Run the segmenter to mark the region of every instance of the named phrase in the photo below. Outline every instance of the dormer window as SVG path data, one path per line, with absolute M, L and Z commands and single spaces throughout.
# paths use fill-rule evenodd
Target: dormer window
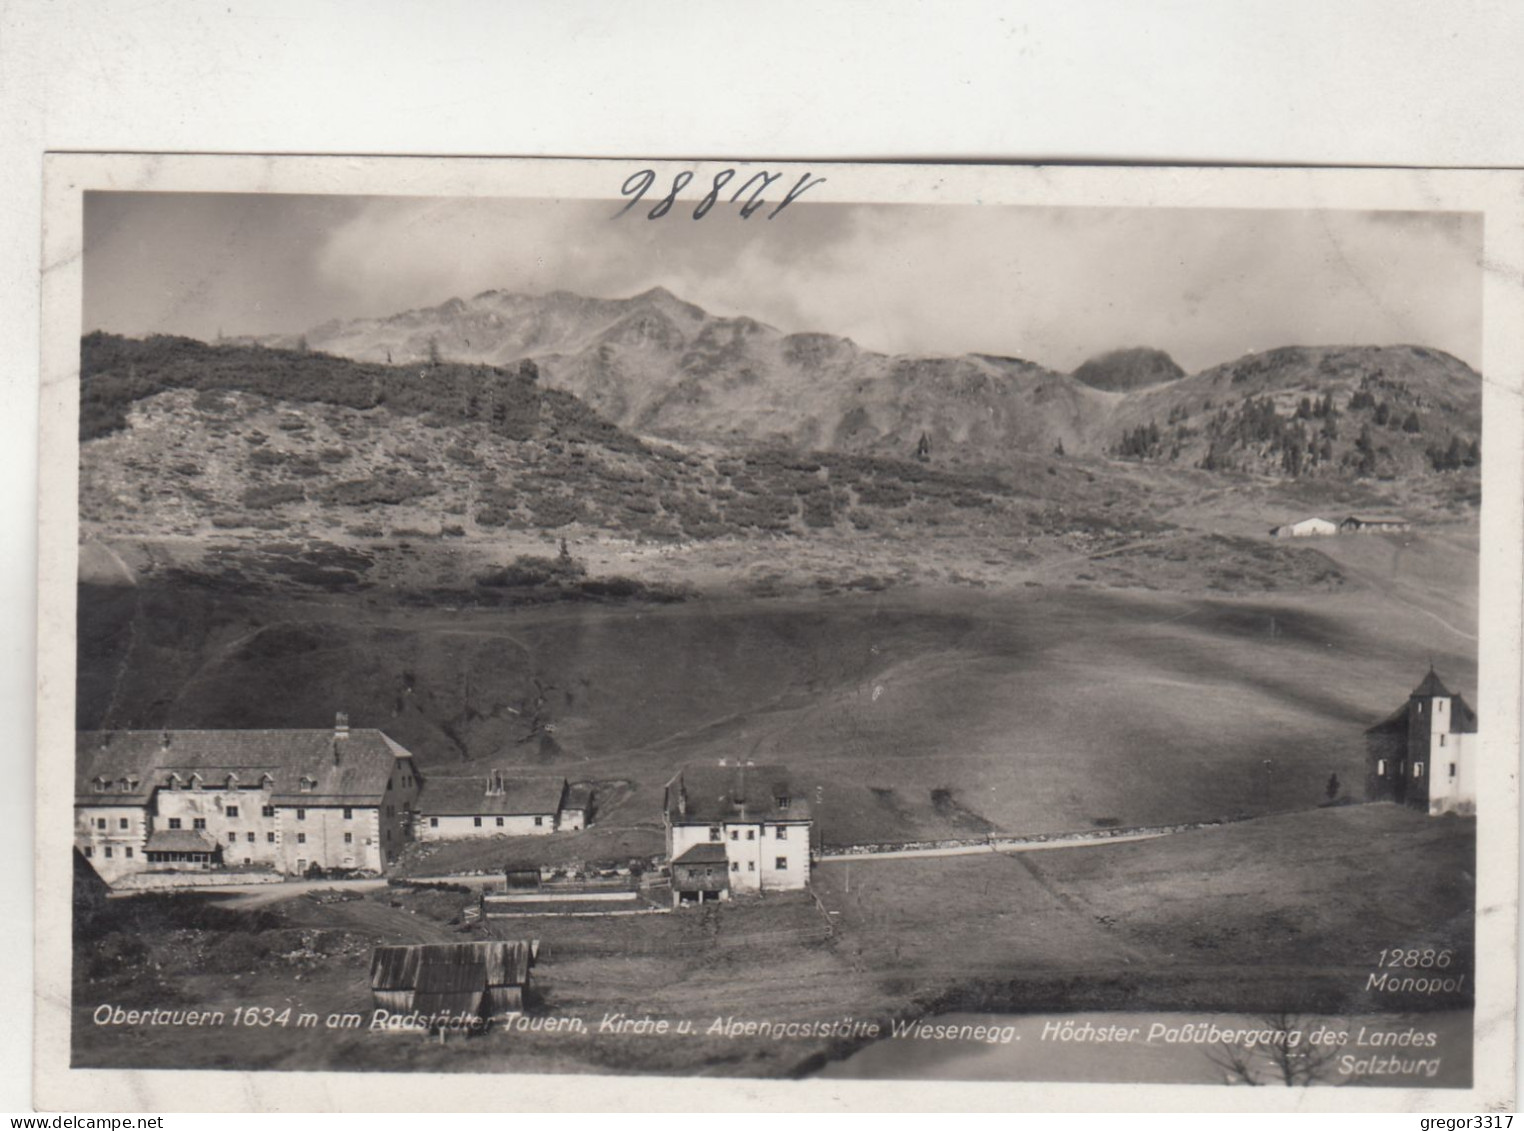
M 225 790 L 230 791 L 236 791 L 238 788 L 238 778 L 236 773 L 229 773 L 226 780 Z
M 95 792 L 101 793 L 106 791 L 108 783 L 102 777 L 98 777 L 93 780 Z
M 193 773 L 187 783 L 185 788 L 190 789 L 199 790 L 202 785 L 202 780 L 199 774 Z
M 261 777 L 259 787 L 263 790 L 272 790 L 274 787 L 274 778 L 268 773 L 264 773 Z
M 787 810 L 790 805 L 790 797 L 786 795 L 781 795 L 776 798 L 777 807 L 781 810 Z
M 315 779 L 305 776 L 300 779 L 299 786 L 301 792 L 311 792 L 315 789 L 316 783 Z

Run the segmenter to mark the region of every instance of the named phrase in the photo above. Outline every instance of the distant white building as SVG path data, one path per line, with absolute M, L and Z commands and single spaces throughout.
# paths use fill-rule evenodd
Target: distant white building
M 811 816 L 809 803 L 793 785 L 786 767 L 748 763 L 685 766 L 667 785 L 664 810 L 674 906 L 730 898 L 733 894 L 802 889 L 809 883 Z
M 1282 538 L 1315 537 L 1336 535 L 1340 528 L 1334 523 L 1320 517 L 1310 517 L 1300 521 L 1275 527 L 1270 532 L 1273 537 Z

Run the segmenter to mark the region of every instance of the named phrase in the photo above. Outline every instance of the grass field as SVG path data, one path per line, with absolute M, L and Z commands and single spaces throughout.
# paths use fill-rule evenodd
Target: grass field
M 200 895 L 110 901 L 106 917 L 76 947 L 74 1064 L 95 1066 L 651 1072 L 787 1076 L 849 1052 L 855 1042 L 822 1038 L 730 1038 L 705 1034 L 717 1018 L 796 1022 L 907 1017 L 953 1009 L 1017 1012 L 1090 1009 L 1348 1012 L 1467 1007 L 1467 996 L 1375 998 L 1364 990 L 1380 949 L 1398 946 L 1450 947 L 1456 974 L 1472 971 L 1474 821 L 1434 820 L 1388 805 L 1322 809 L 1134 843 L 1016 855 L 823 863 L 813 877 L 820 904 L 804 893 L 675 914 L 620 918 L 493 921 L 504 936 L 541 938 L 541 960 L 534 973 L 539 1015 L 562 1021 L 581 1017 L 586 1033 L 497 1034 L 446 1043 L 356 1030 L 239 1027 L 131 1029 L 92 1024 L 99 1004 L 231 1009 L 251 1005 L 319 1014 L 369 1013 L 368 952 L 373 943 L 467 938 L 448 924 L 470 897 L 442 892 L 383 892 L 355 903 L 319 904 L 301 898 L 249 912 L 215 911 L 224 901 Z M 692 1022 L 696 1032 L 680 1039 L 597 1033 L 599 1021 L 612 1013 Z

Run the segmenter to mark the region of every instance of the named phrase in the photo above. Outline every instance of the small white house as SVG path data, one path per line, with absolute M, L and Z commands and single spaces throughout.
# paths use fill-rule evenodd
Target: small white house
M 1320 517 L 1310 517 L 1300 521 L 1275 527 L 1270 532 L 1272 536 L 1279 538 L 1288 538 L 1333 536 L 1339 533 L 1339 527 L 1334 523 Z
M 550 834 L 557 831 L 568 787 L 565 778 L 509 778 L 499 769 L 485 776 L 428 778 L 418 800 L 418 819 L 415 825 L 415 839 L 422 841 L 498 836 Z

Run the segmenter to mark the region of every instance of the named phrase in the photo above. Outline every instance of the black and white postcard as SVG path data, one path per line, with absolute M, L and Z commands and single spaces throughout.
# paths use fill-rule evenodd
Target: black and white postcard
M 511 1108 L 568 1097 L 669 1106 L 1131 1108 L 1498 1110 L 1513 1099 L 1519 717 L 1523 181 L 1503 172 L 55 155 L 47 166 L 38 825 L 38 1101 L 80 1107 L 216 1110 L 294 1096 L 317 1108 Z

